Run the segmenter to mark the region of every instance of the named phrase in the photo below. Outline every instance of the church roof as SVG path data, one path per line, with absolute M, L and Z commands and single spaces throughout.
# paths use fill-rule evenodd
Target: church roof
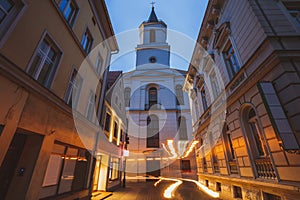
M 148 22 L 158 22 L 158 19 L 154 10 L 154 7 L 152 7 L 152 10 L 150 15 L 148 19 Z

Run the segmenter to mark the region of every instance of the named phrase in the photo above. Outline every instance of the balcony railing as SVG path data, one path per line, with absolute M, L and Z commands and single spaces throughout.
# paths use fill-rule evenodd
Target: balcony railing
M 255 164 L 257 171 L 258 176 L 259 178 L 270 179 L 276 179 L 277 177 L 274 169 L 270 159 L 268 158 L 263 158 L 261 159 L 257 159 L 255 160 Z
M 235 161 L 231 161 L 230 163 L 229 161 L 229 166 L 230 174 L 239 174 L 238 169 L 237 163 Z

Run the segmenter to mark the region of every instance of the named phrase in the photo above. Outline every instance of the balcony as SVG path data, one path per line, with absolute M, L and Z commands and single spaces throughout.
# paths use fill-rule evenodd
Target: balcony
M 258 177 L 261 178 L 266 179 L 270 179 L 274 180 L 278 178 L 277 177 L 275 171 L 271 162 L 270 158 L 260 158 L 262 159 L 257 159 L 255 160 L 255 164 L 257 172 Z

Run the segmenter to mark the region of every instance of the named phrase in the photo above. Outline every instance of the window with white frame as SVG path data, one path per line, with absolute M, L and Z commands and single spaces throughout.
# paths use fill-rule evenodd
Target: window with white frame
M 59 61 L 61 57 L 62 53 L 57 46 L 50 38 L 47 34 L 45 36 L 40 43 L 36 50 L 32 59 L 30 63 L 31 63 L 27 71 L 29 75 L 30 75 L 40 83 L 45 86 L 45 87 L 50 88 L 52 82 L 58 66 Z
M 0 3 L 0 41 L 3 39 L 5 34 L 9 33 L 9 28 L 11 28 L 14 20 L 16 20 L 17 16 L 21 13 L 22 9 L 25 8 L 25 4 L 24 4 L 23 0 L 1 0 Z
M 58 5 L 59 9 L 63 15 L 67 22 L 71 27 L 74 25 L 75 20 L 78 13 L 79 9 L 75 1 L 73 0 L 60 0 Z
M 86 112 L 86 116 L 89 121 L 93 121 L 93 117 L 95 108 L 95 104 L 97 96 L 95 95 L 93 91 L 90 91 L 90 92 L 87 104 Z
M 236 53 L 234 49 L 230 40 L 229 38 L 222 52 L 223 56 L 227 71 L 229 75 L 230 80 L 237 74 L 240 69 L 240 65 L 239 65 Z
M 70 106 L 72 106 L 72 108 L 76 109 L 80 93 L 80 92 L 82 85 L 83 81 L 82 77 L 78 74 L 78 71 L 74 68 L 72 71 L 69 82 L 65 97 L 65 102 Z
M 91 51 L 93 40 L 93 38 L 88 28 L 87 28 L 85 32 L 82 37 L 81 43 L 82 47 L 87 54 Z
M 111 180 L 111 181 L 119 179 L 119 171 L 120 159 L 115 157 L 111 157 L 110 167 L 109 172 L 109 180 Z

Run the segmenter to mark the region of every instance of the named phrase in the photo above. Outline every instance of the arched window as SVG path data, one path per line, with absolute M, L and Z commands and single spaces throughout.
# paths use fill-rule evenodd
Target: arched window
M 244 128 L 244 130 L 249 141 L 250 147 L 252 153 L 256 158 L 259 157 L 264 157 L 267 155 L 262 136 L 258 123 L 258 119 L 255 110 L 250 106 L 248 106 L 242 110 L 242 121 Z
M 187 128 L 186 121 L 185 117 L 181 117 L 181 115 L 178 119 L 178 128 L 179 136 L 179 140 L 186 140 L 188 139 L 187 134 Z
M 150 43 L 151 43 L 155 42 L 156 38 L 155 31 L 155 29 L 151 29 L 150 32 Z
M 128 87 L 126 87 L 125 90 L 124 99 L 125 97 L 125 106 L 128 107 L 130 106 L 130 101 L 131 89 Z
M 149 100 L 149 108 L 154 105 L 157 104 L 157 88 L 153 87 L 152 87 L 150 88 L 149 88 L 148 92 L 149 96 L 148 94 Z
M 184 105 L 184 98 L 183 94 L 182 87 L 181 85 L 176 85 L 175 92 L 176 90 L 177 105 Z
M 149 148 L 159 148 L 159 121 L 158 117 L 154 115 L 149 115 L 147 119 L 147 142 L 146 147 Z

